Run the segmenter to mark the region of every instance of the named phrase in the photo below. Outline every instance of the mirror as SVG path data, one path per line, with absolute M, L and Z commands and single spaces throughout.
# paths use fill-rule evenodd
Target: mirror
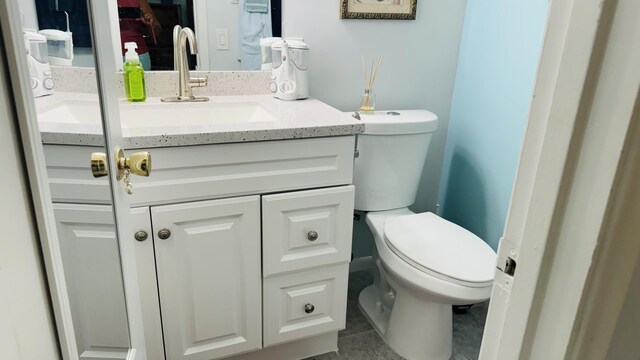
M 111 33 L 120 35 L 120 43 L 113 42 L 116 62 L 121 70 L 124 53 L 124 43 L 130 41 L 136 42 L 142 63 L 146 71 L 173 70 L 173 29 L 176 25 L 192 28 L 198 40 L 198 54 L 190 58 L 190 70 L 227 71 L 261 70 L 262 56 L 260 39 L 281 36 L 281 0 L 109 0 L 111 7 L 108 15 Z M 33 14 L 23 10 L 25 27 L 37 30 L 47 38 L 50 64 L 59 66 L 94 67 L 86 0 L 28 0 L 34 2 Z
M 29 65 L 29 77 L 21 80 L 26 84 L 30 84 L 35 98 L 34 102 L 46 165 L 54 218 L 57 234 L 57 246 L 60 252 L 54 261 L 62 264 L 62 272 L 52 276 L 63 276 L 66 287 L 66 294 L 70 313 L 61 315 L 73 325 L 73 339 L 76 345 L 75 354 L 68 354 L 68 358 L 85 359 L 127 359 L 131 345 L 130 334 L 119 240 L 117 236 L 109 178 L 93 178 L 90 171 L 89 160 L 93 152 L 105 152 L 103 128 L 101 122 L 101 99 L 97 93 L 70 93 L 58 92 L 53 95 L 47 85 L 51 73 L 46 62 L 41 61 L 47 52 L 47 40 L 35 31 L 23 31 L 25 49 L 29 52 L 24 56 Z M 90 48 L 80 58 L 88 64 L 95 62 Z M 83 1 L 77 1 L 78 7 L 74 9 L 74 17 L 82 10 L 86 16 L 87 8 Z M 94 72 L 82 79 L 86 83 L 98 83 Z M 76 120 L 85 117 L 92 120 L 84 123 Z M 89 45 L 92 39 L 88 32 L 86 40 Z

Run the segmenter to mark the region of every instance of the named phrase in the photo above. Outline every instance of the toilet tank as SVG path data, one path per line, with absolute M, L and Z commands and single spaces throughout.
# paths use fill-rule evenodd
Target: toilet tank
M 388 210 L 410 206 L 415 202 L 416 196 L 432 135 L 437 128 L 437 115 L 425 110 L 400 110 L 398 111 L 378 111 L 372 114 L 360 114 L 361 119 L 365 124 L 365 129 L 363 134 L 358 135 L 357 148 L 359 155 L 354 162 L 355 209 L 363 211 L 375 211 Z

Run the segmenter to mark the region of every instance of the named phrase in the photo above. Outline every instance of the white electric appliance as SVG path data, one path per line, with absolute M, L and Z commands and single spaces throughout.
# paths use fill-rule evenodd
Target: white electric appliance
M 261 70 L 272 70 L 273 68 L 272 51 L 271 46 L 275 43 L 283 39 L 279 37 L 269 37 L 260 39 L 261 55 L 261 59 L 262 61 L 261 66 Z
M 309 46 L 301 39 L 287 39 L 276 42 L 271 46 L 272 52 L 273 67 L 271 79 L 270 89 L 276 98 L 284 100 L 292 100 L 305 99 L 309 97 L 308 60 Z
M 23 33 L 25 45 L 27 53 L 30 76 L 30 84 L 35 98 L 38 97 L 53 94 L 54 83 L 48 58 L 47 42 L 46 37 L 32 30 L 25 30 Z
M 45 36 L 48 47 L 48 58 L 50 65 L 59 66 L 72 66 L 74 56 L 73 51 L 72 33 L 68 31 L 64 31 L 52 29 L 47 29 L 39 31 L 41 35 Z
M 59 66 L 72 66 L 73 58 L 74 58 L 73 47 L 72 33 L 70 30 L 69 14 L 65 11 L 64 11 L 66 18 L 66 31 L 63 31 L 55 29 L 44 29 L 39 31 L 39 34 L 44 35 L 47 41 L 48 49 L 48 57 L 50 65 Z

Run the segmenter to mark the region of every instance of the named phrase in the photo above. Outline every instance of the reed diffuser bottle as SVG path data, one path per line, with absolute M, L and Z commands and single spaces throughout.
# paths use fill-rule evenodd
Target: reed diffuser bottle
M 373 91 L 373 86 L 382 61 L 382 57 L 378 57 L 377 62 L 375 58 L 372 59 L 371 66 L 368 74 L 364 62 L 364 57 L 362 57 L 362 61 L 364 80 L 364 91 L 361 97 L 361 105 L 358 112 L 369 113 L 374 112 L 375 110 L 376 95 Z

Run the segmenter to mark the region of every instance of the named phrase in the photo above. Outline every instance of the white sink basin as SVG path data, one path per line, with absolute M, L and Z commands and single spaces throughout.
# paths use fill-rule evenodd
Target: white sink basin
M 38 110 L 38 123 L 55 124 L 82 124 L 95 125 L 100 124 L 100 111 L 98 103 L 94 101 L 84 101 L 68 100 L 59 104 L 51 105 Z
M 132 128 L 156 126 L 166 127 L 177 126 L 203 126 L 224 123 L 241 123 L 275 121 L 274 117 L 257 104 L 253 103 L 172 103 L 168 104 L 146 104 L 121 107 L 121 119 L 123 127 Z
M 215 103 L 209 102 L 205 103 L 148 103 L 134 104 L 128 103 L 120 105 L 120 115 L 123 128 L 132 129 L 156 127 L 177 127 L 194 126 L 198 127 L 210 125 L 238 123 L 265 122 L 277 121 L 274 117 L 257 103 L 243 102 Z M 100 110 L 97 102 L 80 100 L 66 100 L 61 103 L 41 110 L 38 116 L 40 123 L 55 124 L 100 125 Z

